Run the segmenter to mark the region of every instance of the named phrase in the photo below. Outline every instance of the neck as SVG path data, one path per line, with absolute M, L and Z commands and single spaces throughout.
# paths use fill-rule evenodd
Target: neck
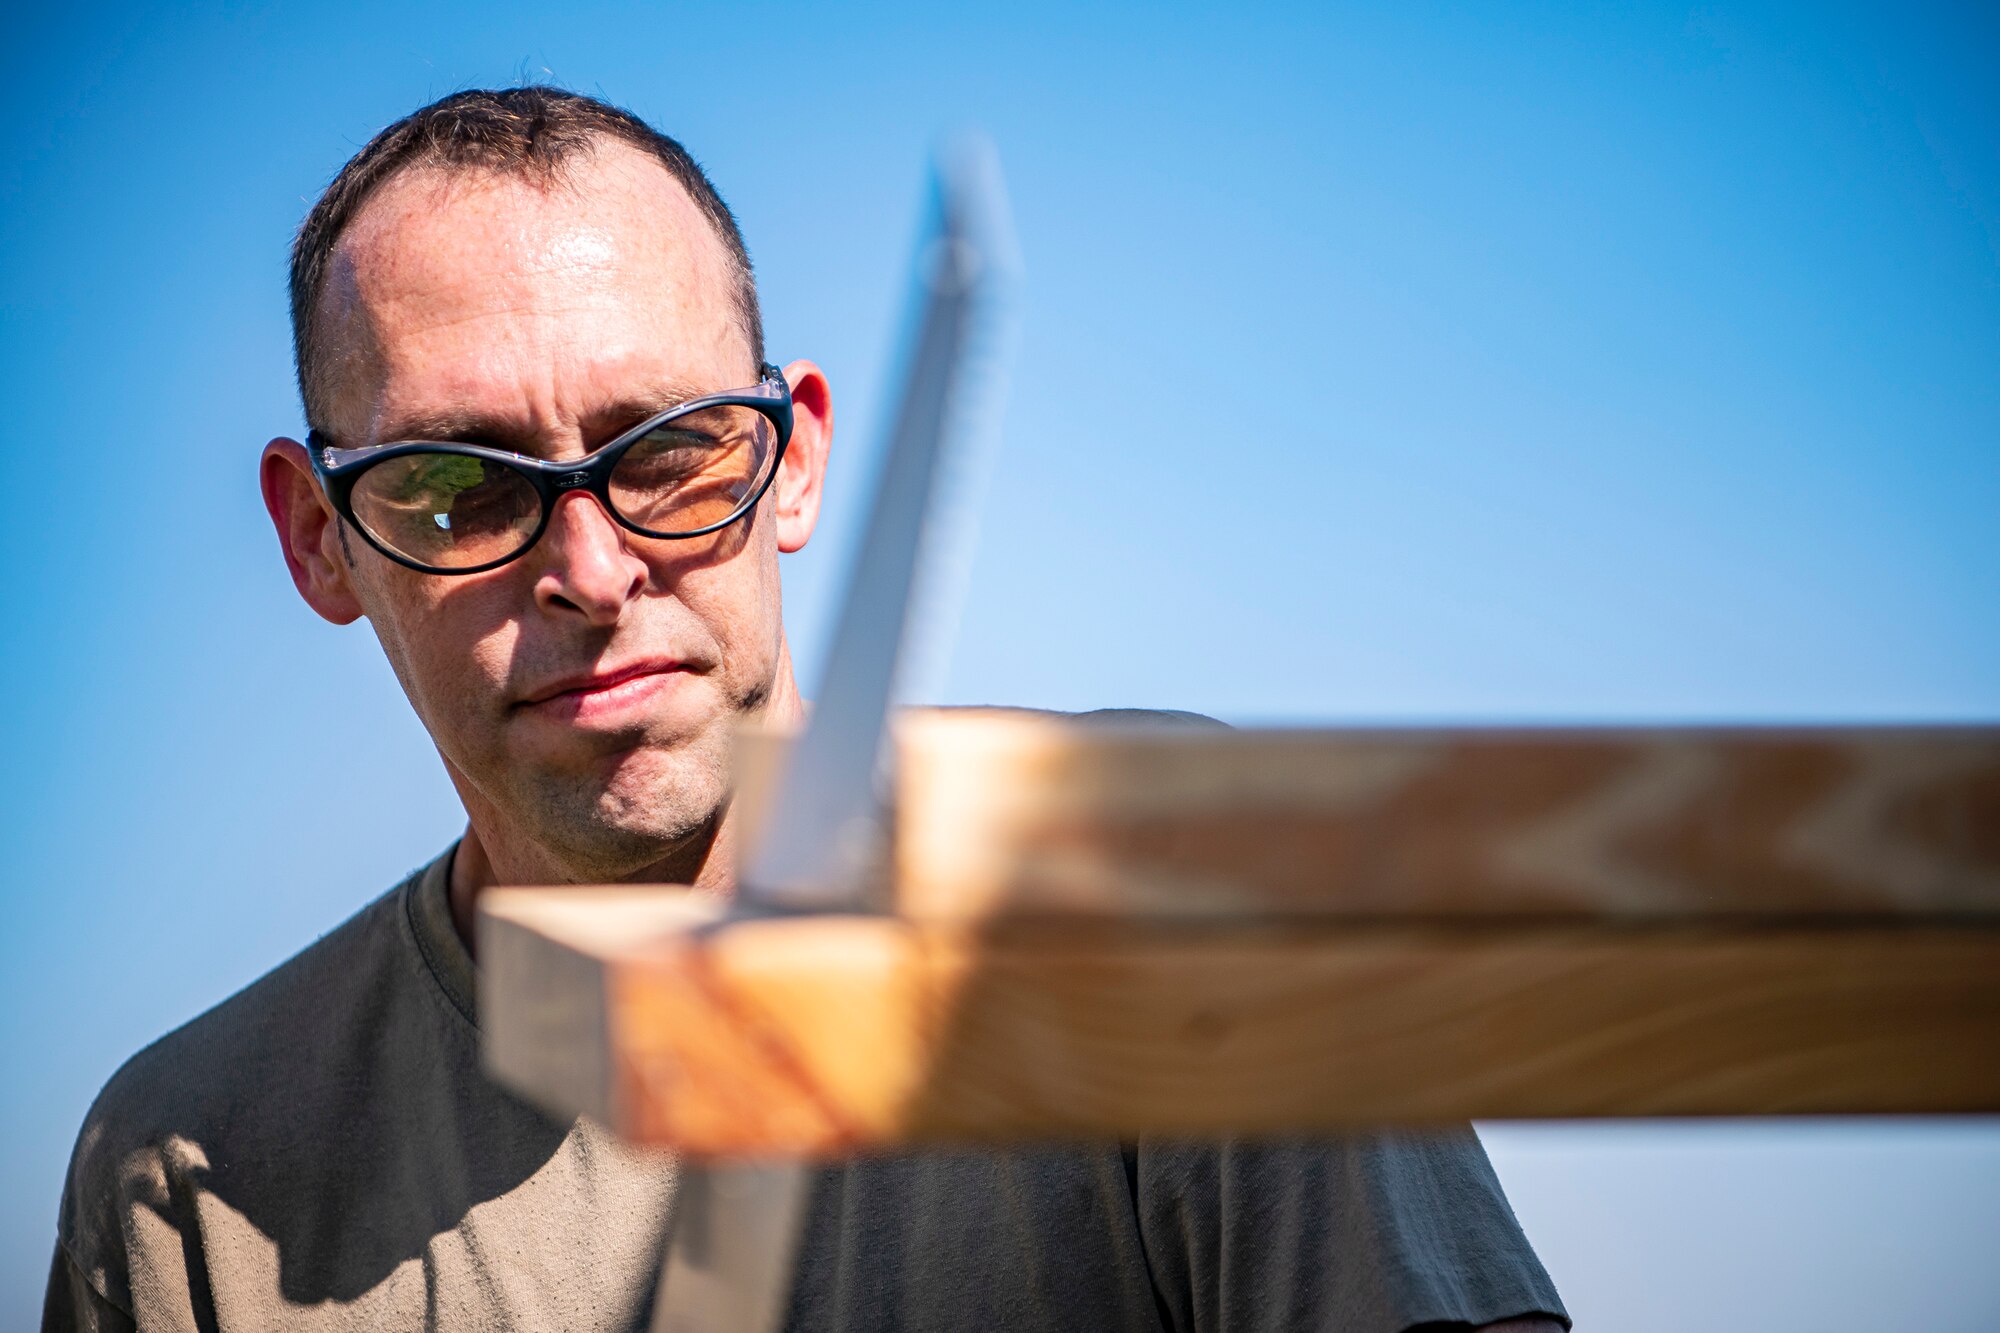
M 551 850 L 532 841 L 508 836 L 506 821 L 473 811 L 452 862 L 448 896 L 454 927 L 469 951 L 476 951 L 473 926 L 479 895 L 494 885 L 553 885 L 583 882 Z M 733 819 L 731 803 L 725 802 L 705 827 L 690 838 L 662 849 L 660 858 L 621 878 L 624 882 L 686 885 L 697 893 L 726 898 L 733 893 L 738 821 Z M 767 725 L 792 728 L 804 722 L 805 710 L 794 680 L 788 651 L 783 651 L 767 703 L 758 718 Z

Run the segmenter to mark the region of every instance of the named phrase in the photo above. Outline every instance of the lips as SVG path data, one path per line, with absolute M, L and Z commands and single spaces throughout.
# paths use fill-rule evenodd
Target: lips
M 519 702 L 517 706 L 531 708 L 553 704 L 584 703 L 598 696 L 607 696 L 643 679 L 687 670 L 687 664 L 671 659 L 657 658 L 633 662 L 615 668 L 563 677 L 544 686 Z

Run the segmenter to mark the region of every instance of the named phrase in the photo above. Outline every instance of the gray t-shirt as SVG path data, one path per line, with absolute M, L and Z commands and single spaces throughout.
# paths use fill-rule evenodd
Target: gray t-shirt
M 135 1056 L 110 1080 L 82 1126 L 64 1194 L 44 1327 L 155 1330 L 643 1330 L 649 1318 L 676 1181 L 672 1157 L 629 1149 L 587 1119 L 556 1124 L 489 1081 L 479 1065 L 472 961 L 448 918 L 449 852 L 272 973 Z M 1480 1323 L 1563 1308 L 1510 1211 L 1477 1139 L 1468 1131 L 1434 1136 L 1376 1135 L 1263 1144 L 1046 1146 L 997 1152 L 926 1152 L 861 1160 L 823 1170 L 815 1185 L 789 1321 L 797 1329 L 1395 1329 L 1436 1320 Z

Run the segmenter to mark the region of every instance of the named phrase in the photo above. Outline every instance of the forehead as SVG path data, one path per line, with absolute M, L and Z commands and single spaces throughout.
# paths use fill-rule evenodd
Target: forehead
M 335 397 L 410 391 L 486 394 L 535 367 L 553 378 L 543 388 L 558 394 L 562 376 L 587 379 L 664 373 L 680 379 L 740 378 L 750 357 L 736 305 L 736 267 L 713 225 L 661 164 L 625 145 L 604 141 L 549 183 L 484 172 L 449 174 L 422 168 L 390 180 L 359 212 L 333 250 L 318 312 L 320 331 L 332 354 Z

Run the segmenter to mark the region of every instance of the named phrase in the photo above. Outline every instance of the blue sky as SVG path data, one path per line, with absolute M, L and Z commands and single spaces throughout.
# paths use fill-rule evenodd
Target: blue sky
M 284 247 L 310 199 L 374 129 L 458 87 L 547 77 L 628 105 L 688 142 L 740 215 L 759 271 L 773 353 L 822 361 L 841 409 L 827 524 L 786 570 L 789 624 L 810 681 L 873 458 L 929 146 L 955 126 L 983 126 L 1008 170 L 1027 268 L 1014 387 L 942 698 L 1070 707 L 1161 704 L 1254 721 L 1982 719 L 2000 718 L 2000 25 L 1980 6 L 1524 5 L 843 7 L 535 6 L 43 7 L 15 18 L 11 131 L 0 151 L 0 562 L 14 589 L 0 627 L 0 789 L 6 800 L 0 955 L 0 1326 L 23 1324 L 37 1301 L 64 1158 L 91 1095 L 125 1055 L 289 955 L 454 836 L 452 793 L 365 628 L 327 628 L 294 598 L 256 495 L 253 460 L 266 437 L 297 430 L 284 307 Z M 1521 1215 L 1579 1316 L 1598 1329 L 1671 1330 L 1727 1312 L 1738 1327 L 2000 1327 L 2000 1124 L 1496 1126 L 1487 1137 Z

